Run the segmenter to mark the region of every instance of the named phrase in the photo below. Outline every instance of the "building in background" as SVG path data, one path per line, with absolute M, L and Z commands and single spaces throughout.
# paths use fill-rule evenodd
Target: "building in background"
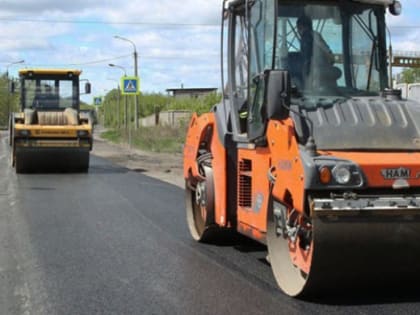
M 180 87 L 182 88 L 174 88 L 166 89 L 167 93 L 172 96 L 176 98 L 196 98 L 203 97 L 211 93 L 217 92 L 217 88 L 186 88 Z
M 399 83 L 394 85 L 394 88 L 402 90 L 401 91 L 401 95 L 403 99 L 407 99 L 420 100 L 420 83 L 409 83 L 411 84 L 403 83 Z

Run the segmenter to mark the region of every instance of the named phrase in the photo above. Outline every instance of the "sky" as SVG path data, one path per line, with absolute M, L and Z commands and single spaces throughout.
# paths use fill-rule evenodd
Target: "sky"
M 124 1 L 108 0 L 18 0 L 0 0 L 0 73 L 4 73 L 8 68 L 10 76 L 15 76 L 21 67 L 74 68 L 83 70 L 82 78 L 89 80 L 93 87 L 89 102 L 95 96 L 103 95 L 117 86 L 119 79 L 123 74 L 124 70 L 109 66 L 109 62 L 122 67 L 128 75 L 134 75 L 133 44 L 113 37 L 120 36 L 133 42 L 138 53 L 138 70 L 141 82 L 140 87 L 142 92 L 152 93 L 156 92 L 165 93 L 167 88 L 210 87 L 220 88 L 220 24 L 222 0 L 155 0 L 151 1 L 129 0 Z M 396 18 L 387 13 L 387 21 L 391 34 L 394 50 L 413 51 L 420 51 L 420 0 L 402 0 L 403 14 Z M 11 65 L 11 63 L 24 59 L 24 64 Z

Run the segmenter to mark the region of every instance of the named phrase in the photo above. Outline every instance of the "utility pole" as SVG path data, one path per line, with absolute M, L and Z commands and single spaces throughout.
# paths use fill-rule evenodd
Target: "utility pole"
M 138 77 L 138 56 L 136 46 L 134 42 L 124 37 L 123 37 L 116 35 L 114 38 L 129 42 L 130 43 L 132 44 L 134 50 L 133 54 L 134 60 L 134 74 L 137 79 Z M 136 131 L 139 127 L 139 121 L 138 123 L 139 115 L 139 108 L 138 99 L 137 95 L 134 95 L 135 105 L 135 114 L 134 112 L 135 127 Z
M 135 99 L 135 129 L 137 130 L 139 127 L 139 109 L 138 98 L 138 94 L 134 95 Z M 134 54 L 134 68 L 135 76 L 138 80 L 138 57 L 136 47 L 134 50 L 133 56 Z M 135 45 L 134 46 L 135 48 Z

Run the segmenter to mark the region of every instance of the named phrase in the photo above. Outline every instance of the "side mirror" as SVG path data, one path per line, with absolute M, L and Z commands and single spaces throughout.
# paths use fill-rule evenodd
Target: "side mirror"
M 290 76 L 288 71 L 282 70 L 266 70 L 264 74 L 265 78 L 265 93 L 264 97 L 266 106 L 266 113 L 268 119 L 277 119 L 281 120 L 289 117 L 289 112 L 291 89 L 291 83 Z
M 391 14 L 395 16 L 399 16 L 402 12 L 402 6 L 400 2 L 399 1 L 395 1 L 389 6 L 389 10 Z
M 85 82 L 85 94 L 90 94 L 91 92 L 91 85 L 88 81 L 86 84 Z

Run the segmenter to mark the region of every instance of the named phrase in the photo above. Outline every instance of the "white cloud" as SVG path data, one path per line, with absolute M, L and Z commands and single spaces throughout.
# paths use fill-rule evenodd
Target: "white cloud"
M 92 81 L 95 93 L 101 93 L 105 89 L 116 85 L 109 78 L 118 78 L 123 72 L 108 66 L 110 62 L 123 66 L 130 75 L 133 71 L 132 47 L 129 43 L 119 40 L 113 39 L 113 35 L 118 35 L 128 38 L 136 44 L 139 55 L 139 72 L 142 77 L 142 86 L 148 91 L 162 91 L 181 82 L 188 86 L 214 86 L 220 81 L 213 73 L 218 71 L 219 63 L 219 24 L 221 0 L 187 0 L 182 2 L 167 0 L 159 0 L 142 3 L 138 1 L 116 1 L 88 0 L 59 1 L 53 0 L 24 0 L 18 1 L 7 0 L 0 2 L 0 28 L 9 30 L 0 37 L 0 65 L 17 59 L 26 59 L 26 66 L 76 66 L 83 69 L 83 75 Z M 124 58 L 108 60 L 123 55 L 129 55 Z M 208 24 L 218 24 L 212 27 L 204 26 Z M 198 26 L 185 26 L 192 23 Z M 91 23 L 97 21 L 105 24 Z M 35 22 L 40 19 L 45 22 Z M 91 63 L 103 60 L 101 63 Z
M 404 41 L 398 42 L 392 46 L 395 53 L 397 51 L 407 52 L 420 51 L 420 36 L 417 36 L 417 40 L 415 41 Z
M 48 12 L 64 12 L 68 13 L 73 12 L 79 12 L 85 9 L 90 9 L 90 10 L 101 7 L 104 2 L 100 0 L 77 0 L 67 1 L 45 0 L 18 0 L 20 1 L 12 0 L 4 0 L 0 2 L 0 10 L 4 15 L 11 14 L 33 14 L 36 16 Z
M 0 2 L 0 8 L 1 16 L 18 16 L 21 18 L 53 18 L 59 16 L 70 18 L 85 17 L 87 16 L 99 18 L 102 20 L 115 23 L 137 22 L 154 23 L 196 23 L 200 24 L 219 23 L 219 13 L 221 9 L 221 0 L 185 0 L 181 4 L 177 1 L 165 0 L 149 1 L 145 3 L 141 3 L 138 1 L 122 1 L 110 0 L 106 1 L 98 0 L 77 0 L 67 1 L 45 0 L 22 0 L 18 1 L 12 0 L 4 0 Z
M 4 30 L 0 36 L 0 72 L 4 70 L 4 65 L 14 60 L 25 59 L 28 65 L 55 66 L 69 66 L 82 68 L 84 76 L 92 82 L 95 93 L 103 93 L 103 89 L 110 89 L 116 85 L 110 78 L 118 79 L 122 71 L 108 67 L 109 62 L 124 66 L 131 75 L 133 68 L 132 48 L 129 43 L 112 38 L 115 34 L 128 38 L 135 43 L 139 54 L 139 71 L 142 81 L 142 87 L 147 91 L 163 91 L 167 88 L 180 86 L 181 82 L 187 87 L 220 87 L 220 33 L 219 29 L 222 0 L 187 0 L 181 1 L 165 0 L 143 1 L 89 0 L 58 1 L 54 0 L 2 0 L 0 4 L 0 28 Z M 401 28 L 402 25 L 419 25 L 418 19 L 420 2 L 413 0 L 403 0 L 403 15 L 399 17 L 386 16 L 392 32 L 394 49 L 418 50 L 420 41 L 420 29 L 411 29 Z M 124 58 L 112 59 L 123 55 L 128 55 Z M 45 20 L 37 23 L 33 20 Z M 9 17 L 8 22 L 3 17 Z
M 125 1 L 120 3 L 117 10 L 113 7 L 108 7 L 103 10 L 103 16 L 108 20 L 114 22 L 134 22 L 165 23 L 188 24 L 195 23 L 200 24 L 219 23 L 219 13 L 221 9 L 221 0 L 186 0 L 181 2 L 177 1 L 163 0 L 165 1 L 150 1 L 146 4 L 140 4 L 136 1 Z

